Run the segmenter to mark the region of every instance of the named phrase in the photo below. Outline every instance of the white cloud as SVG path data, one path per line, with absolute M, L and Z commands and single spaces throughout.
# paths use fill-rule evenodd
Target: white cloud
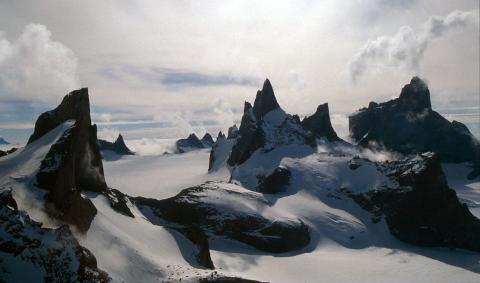
M 429 18 L 417 32 L 409 26 L 402 26 L 394 36 L 380 36 L 375 39 L 367 41 L 353 57 L 349 63 L 349 71 L 351 79 L 355 82 L 359 78 L 368 73 L 382 73 L 390 69 L 395 70 L 402 69 L 415 71 L 417 74 L 420 70 L 420 64 L 424 56 L 425 51 L 430 43 L 434 40 L 441 37 L 450 31 L 468 28 L 478 29 L 479 21 L 478 11 L 453 11 L 445 17 L 435 16 Z
M 0 97 L 23 100 L 34 101 L 50 101 L 53 99 L 57 100 L 70 91 L 79 87 L 79 81 L 77 73 L 77 59 L 74 53 L 68 48 L 61 43 L 52 40 L 51 33 L 46 26 L 38 24 L 29 24 L 24 29 L 21 35 L 15 41 L 9 41 L 5 36 L 3 32 L 0 32 Z

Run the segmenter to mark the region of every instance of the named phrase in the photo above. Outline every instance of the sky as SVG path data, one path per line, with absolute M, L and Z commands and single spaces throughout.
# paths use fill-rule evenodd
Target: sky
M 35 120 L 41 112 L 54 108 L 69 91 L 82 87 L 89 87 L 92 118 L 99 126 L 99 137 L 112 138 L 121 130 L 126 139 L 182 137 L 193 131 L 202 134 L 206 131 L 214 133 L 240 121 L 244 100 L 252 101 L 266 77 L 272 82 L 279 103 L 287 112 L 304 116 L 313 113 L 319 104 L 329 102 L 333 125 L 341 133 L 348 132 L 347 115 L 373 101 L 381 102 L 398 96 L 402 87 L 416 74 L 429 84 L 433 108 L 450 118 L 462 120 L 476 133 L 480 132 L 480 89 L 479 0 L 440 1 L 436 0 L 363 0 L 227 1 L 139 1 L 117 0 L 92 1 L 46 0 L 42 1 L 0 0 L 0 136 L 17 141 L 24 141 L 32 131 Z

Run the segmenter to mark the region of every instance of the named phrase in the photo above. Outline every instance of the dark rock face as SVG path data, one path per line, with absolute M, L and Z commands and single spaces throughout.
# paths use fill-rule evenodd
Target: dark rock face
M 220 130 L 217 136 L 217 137 L 216 141 L 217 140 L 221 138 L 226 138 L 225 135 L 226 134 L 223 134 Z
M 0 150 L 0 157 L 2 157 L 12 153 L 16 151 L 19 148 L 12 147 L 11 149 L 4 151 Z
M 193 149 L 198 149 L 205 148 L 205 147 L 201 140 L 193 133 L 192 133 L 185 139 L 180 139 L 176 141 L 176 146 L 178 153 L 184 153 Z
M 471 214 L 466 205 L 460 203 L 454 190 L 449 188 L 438 155 L 431 153 L 427 153 L 412 157 L 408 157 L 402 160 L 379 164 L 379 169 L 401 185 L 397 188 L 388 188 L 350 196 L 363 208 L 372 212 L 377 218 L 384 214 L 390 232 L 399 239 L 408 243 L 423 246 L 437 246 L 467 249 L 480 252 L 480 220 Z
M 236 139 L 239 135 L 239 130 L 237 126 L 236 125 L 236 124 L 228 128 L 228 134 L 227 139 Z
M 360 110 L 349 117 L 349 127 L 352 138 L 362 146 L 371 147 L 373 143 L 377 143 L 389 149 L 405 154 L 418 153 L 430 151 L 437 152 L 443 162 L 464 162 L 468 161 L 476 163 L 480 162 L 480 143 L 461 122 L 450 122 L 439 114 L 431 109 L 430 93 L 425 83 L 415 76 L 402 90 L 399 98 L 383 103 L 370 103 L 369 107 Z
M 259 214 L 246 213 L 238 211 L 206 202 L 204 199 L 209 193 L 233 194 L 238 196 L 238 192 L 225 190 L 219 187 L 210 187 L 207 185 L 203 185 L 186 189 L 177 195 L 171 198 L 160 200 L 137 197 L 133 199 L 139 208 L 146 207 L 150 208 L 156 216 L 168 222 L 187 227 L 195 226 L 201 228 L 204 232 L 236 240 L 252 246 L 260 250 L 275 253 L 287 252 L 299 249 L 306 246 L 310 242 L 309 228 L 301 221 L 296 222 L 292 221 L 287 222 L 282 220 L 272 221 L 263 217 Z
M 203 231 L 203 230 L 198 227 L 194 226 L 190 226 L 182 230 L 183 235 L 189 239 L 193 243 L 197 246 L 198 250 L 196 257 L 197 262 L 202 266 L 209 269 L 215 269 L 214 265 L 211 259 L 210 252 L 207 235 Z
M 277 101 L 270 81 L 266 79 L 261 90 L 258 91 L 254 102 L 253 110 L 255 117 L 259 120 L 266 114 L 271 111 L 275 109 L 280 107 Z
M 35 278 L 39 281 L 50 282 L 110 282 L 108 275 L 97 267 L 96 259 L 90 251 L 80 245 L 66 225 L 53 229 L 41 228 L 42 224 L 31 220 L 25 212 L 17 210 L 17 206 L 9 191 L 1 191 L 0 196 L 0 235 L 0 251 L 3 255 L 0 260 L 2 264 L 2 279 L 12 283 L 26 274 L 19 273 L 32 271 L 32 266 L 40 272 L 36 274 L 29 274 L 30 278 Z
M 287 168 L 283 167 L 277 167 L 270 175 L 261 177 L 258 182 L 257 190 L 262 193 L 273 194 L 286 191 L 287 188 L 290 182 L 291 172 Z
M 201 141 L 203 145 L 205 148 L 210 147 L 213 145 L 214 141 L 212 137 L 209 133 L 207 133 L 202 137 Z
M 76 226 L 83 232 L 87 231 L 96 213 L 96 209 L 90 200 L 85 198 L 81 194 L 82 190 L 101 192 L 107 188 L 103 173 L 103 167 L 97 141 L 96 126 L 91 124 L 88 93 L 88 89 L 84 88 L 73 92 L 67 95 L 56 109 L 41 114 L 37 121 L 34 133 L 30 138 L 30 143 L 57 126 L 71 119 L 75 119 L 74 125 L 63 133 L 61 138 L 53 145 L 43 161 L 37 176 L 37 186 L 47 190 L 47 207 L 50 207 L 49 211 L 53 216 Z
M 132 151 L 127 147 L 121 134 L 120 133 L 116 140 L 112 143 L 104 140 L 98 139 L 98 143 L 100 150 L 110 150 L 120 155 L 134 155 L 134 152 Z
M 251 155 L 254 151 L 263 146 L 265 142 L 264 137 L 261 131 L 260 126 L 255 117 L 254 111 L 250 103 L 245 102 L 244 109 L 244 114 L 243 114 L 239 131 L 239 137 L 236 144 L 233 147 L 232 152 L 227 162 L 231 166 L 245 162 Z
M 318 105 L 316 112 L 311 116 L 304 118 L 301 123 L 304 128 L 312 132 L 316 138 L 326 138 L 329 142 L 339 141 L 341 140 L 337 135 L 331 124 L 328 103 Z
M 128 206 L 129 201 L 129 197 L 121 192 L 115 189 L 108 188 L 108 189 L 103 192 L 103 193 L 108 199 L 111 207 L 116 211 L 130 217 L 134 218 L 133 214 Z
M 311 146 L 315 146 L 315 142 L 314 137 L 301 126 L 298 116 L 293 116 L 286 113 L 281 109 L 277 102 L 271 85 L 268 79 L 264 83 L 262 90 L 257 92 L 253 108 L 249 102 L 245 102 L 243 115 L 238 133 L 238 137 L 227 162 L 231 166 L 239 165 L 246 161 L 256 150 L 262 148 L 266 151 L 273 150 L 277 145 L 298 144 L 306 144 Z M 271 114 L 269 118 L 267 114 Z

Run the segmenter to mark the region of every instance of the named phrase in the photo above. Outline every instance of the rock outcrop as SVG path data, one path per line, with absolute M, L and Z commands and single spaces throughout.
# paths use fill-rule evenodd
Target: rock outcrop
M 19 148 L 12 147 L 11 149 L 4 151 L 0 150 L 0 157 L 2 157 L 12 153 L 16 151 Z
M 315 113 L 311 116 L 304 118 L 301 123 L 303 127 L 311 132 L 317 138 L 325 138 L 331 142 L 339 141 L 341 140 L 337 135 L 331 124 L 328 103 L 323 104 L 319 105 Z
M 214 141 L 212 137 L 209 133 L 206 133 L 202 138 L 201 140 L 200 140 L 205 148 L 211 147 L 213 145 Z
M 360 146 L 370 147 L 379 145 L 391 150 L 406 154 L 418 153 L 430 151 L 437 153 L 443 162 L 473 162 L 478 165 L 480 161 L 480 143 L 470 132 L 464 124 L 456 121 L 450 122 L 431 108 L 430 93 L 426 84 L 419 77 L 414 77 L 409 84 L 403 87 L 399 98 L 378 104 L 372 101 L 368 108 L 363 108 L 349 117 L 349 127 L 351 136 Z
M 282 192 L 286 191 L 287 187 L 290 183 L 291 172 L 287 168 L 280 166 L 275 169 L 270 175 L 266 176 L 257 176 L 258 180 L 257 190 L 262 193 L 273 194 Z
M 234 126 L 229 127 L 228 132 L 227 139 L 235 139 L 237 138 L 239 134 L 239 130 L 236 124 L 232 125 Z
M 127 147 L 121 134 L 120 133 L 114 143 L 104 140 L 100 139 L 99 138 L 98 143 L 100 150 L 109 150 L 114 152 L 120 155 L 134 155 L 134 152 L 132 151 Z
M 350 195 L 360 206 L 371 212 L 376 220 L 383 215 L 390 231 L 397 238 L 405 242 L 422 246 L 435 246 L 467 249 L 480 252 L 480 220 L 471 214 L 466 205 L 459 202 L 455 191 L 448 187 L 447 180 L 442 170 L 440 159 L 438 155 L 430 152 L 396 161 L 386 162 L 378 164 L 379 170 L 400 185 L 394 188 L 390 187 L 378 190 L 372 190 L 365 193 Z
M 299 220 L 289 221 L 278 218 L 274 221 L 266 218 L 259 213 L 247 207 L 262 205 L 268 206 L 267 202 L 260 194 L 247 191 L 241 192 L 229 188 L 228 184 L 220 186 L 210 182 L 199 186 L 186 189 L 177 195 L 167 199 L 160 200 L 137 197 L 132 199 L 141 210 L 147 209 L 164 222 L 176 224 L 170 226 L 181 229 L 193 226 L 201 229 L 208 235 L 215 235 L 239 241 L 263 251 L 278 253 L 292 251 L 305 247 L 310 241 L 309 227 Z M 215 199 L 224 199 L 225 203 L 215 201 Z M 235 205 L 229 205 L 227 201 L 234 201 Z M 241 203 L 247 203 L 244 210 Z M 154 218 L 151 223 L 159 223 Z
M 243 115 L 238 133 L 238 137 L 228 160 L 228 164 L 232 166 L 241 164 L 247 160 L 256 150 L 261 149 L 268 151 L 280 145 L 299 144 L 306 144 L 315 146 L 314 136 L 302 127 L 298 116 L 293 116 L 286 113 L 281 109 L 275 97 L 270 81 L 268 79 L 264 82 L 262 90 L 258 91 L 255 99 L 254 106 L 247 102 L 245 102 Z
M 193 133 L 192 133 L 185 139 L 180 139 L 176 141 L 176 146 L 178 154 L 179 153 L 184 153 L 192 150 L 205 148 L 205 147 L 201 140 Z
M 24 212 L 17 209 L 17 205 L 9 191 L 3 190 L 0 194 L 0 251 L 2 255 L 0 259 L 1 264 L 0 273 L 3 282 L 16 282 L 32 280 L 36 282 L 110 282 L 108 275 L 97 267 L 97 262 L 93 254 L 87 249 L 81 246 L 72 234 L 67 224 L 56 229 L 42 228 L 42 224 L 34 221 Z
M 29 144 L 59 125 L 72 119 L 75 121 L 72 127 L 65 131 L 56 143 L 52 145 L 41 166 L 36 176 L 37 186 L 48 191 L 47 198 L 47 206 L 51 215 L 76 226 L 81 231 L 87 231 L 96 213 L 96 209 L 90 200 L 82 196 L 81 191 L 83 190 L 99 192 L 104 191 L 107 187 L 104 177 L 102 161 L 97 141 L 96 126 L 91 124 L 88 89 L 84 88 L 72 92 L 64 97 L 60 105 L 53 110 L 41 114 L 36 122 L 34 132 L 29 140 Z

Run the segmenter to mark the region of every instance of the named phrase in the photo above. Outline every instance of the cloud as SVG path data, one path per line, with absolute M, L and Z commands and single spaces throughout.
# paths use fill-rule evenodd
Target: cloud
M 161 85 L 169 87 L 196 87 L 219 86 L 229 86 L 233 85 L 242 86 L 255 86 L 261 83 L 261 79 L 249 76 L 220 75 L 189 71 L 177 70 L 169 68 L 165 68 L 154 66 L 142 66 L 119 64 L 120 65 L 100 68 L 98 74 L 110 80 L 125 81 L 132 81 L 157 85 Z
M 401 69 L 419 72 L 422 59 L 427 48 L 431 41 L 441 37 L 450 31 L 472 28 L 478 29 L 479 21 L 478 11 L 453 11 L 445 17 L 435 16 L 429 18 L 417 32 L 409 26 L 402 26 L 397 33 L 392 36 L 384 35 L 372 40 L 368 40 L 351 59 L 348 66 L 351 80 L 355 82 L 361 77 L 369 72 L 374 73 L 382 72 L 389 69 Z
M 0 32 L 0 98 L 34 101 L 49 101 L 53 98 L 57 99 L 70 91 L 79 87 L 79 81 L 77 73 L 77 59 L 74 53 L 60 42 L 53 41 L 51 38 L 51 33 L 44 25 L 36 24 L 29 24 L 24 29 L 22 33 L 17 39 L 12 42 L 5 38 L 4 32 Z

